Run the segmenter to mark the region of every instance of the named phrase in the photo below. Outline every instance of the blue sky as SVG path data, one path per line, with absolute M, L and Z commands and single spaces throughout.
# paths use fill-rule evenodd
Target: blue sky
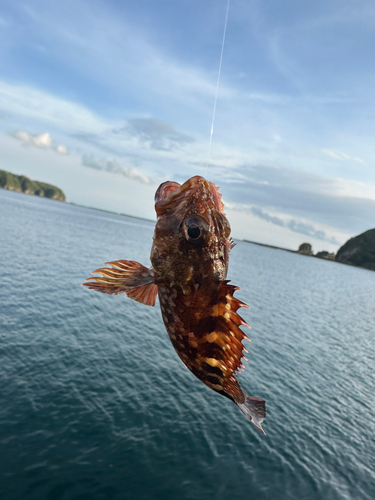
M 308 240 L 315 250 L 336 250 L 346 239 L 375 226 L 375 139 L 375 3 L 366 0 L 286 1 L 231 0 L 210 161 L 206 163 L 227 0 L 62 1 L 37 1 L 0 3 L 0 168 L 60 186 L 66 194 L 68 201 L 149 218 L 154 218 L 153 197 L 158 184 L 168 179 L 181 182 L 198 173 L 220 185 L 234 237 L 293 248 Z

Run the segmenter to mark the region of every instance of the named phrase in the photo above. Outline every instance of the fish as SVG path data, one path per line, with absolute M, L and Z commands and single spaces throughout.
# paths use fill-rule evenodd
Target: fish
M 243 390 L 235 376 L 243 367 L 242 358 L 246 359 L 242 351 L 248 352 L 243 345 L 243 340 L 250 340 L 239 327 L 244 326 L 251 328 L 237 312 L 240 307 L 249 308 L 246 304 L 234 297 L 234 292 L 240 288 L 232 285 L 227 278 L 230 251 L 234 246 L 229 222 L 224 214 L 224 207 L 218 187 L 201 176 L 196 175 L 182 184 L 171 181 L 163 182 L 155 193 L 155 208 L 157 219 L 154 232 L 150 258 L 152 266 L 148 268 L 135 261 L 119 260 L 105 263 L 108 267 L 99 268 L 92 273 L 102 275 L 87 278 L 83 285 L 93 290 L 112 295 L 124 293 L 130 298 L 145 305 L 154 306 L 158 295 L 164 325 L 174 348 L 184 365 L 201 381 L 212 390 L 230 399 L 259 431 L 265 434 L 262 424 L 266 416 L 265 400 L 249 395 Z

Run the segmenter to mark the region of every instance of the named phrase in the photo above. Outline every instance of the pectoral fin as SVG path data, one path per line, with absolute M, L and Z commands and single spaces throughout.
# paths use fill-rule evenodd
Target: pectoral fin
M 153 268 L 149 269 L 137 262 L 133 261 L 120 260 L 106 263 L 112 268 L 101 268 L 94 271 L 94 273 L 100 273 L 103 277 L 92 277 L 87 279 L 83 285 L 91 289 L 112 295 L 124 293 L 134 300 L 144 304 L 154 306 L 158 290 L 155 281 L 155 274 Z

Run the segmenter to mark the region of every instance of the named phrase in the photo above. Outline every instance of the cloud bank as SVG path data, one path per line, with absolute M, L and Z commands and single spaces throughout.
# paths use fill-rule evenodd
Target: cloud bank
M 91 155 L 83 155 L 81 164 L 86 167 L 101 171 L 104 171 L 112 173 L 121 175 L 128 178 L 133 179 L 145 184 L 149 184 L 153 182 L 149 177 L 144 174 L 136 169 L 122 166 L 117 160 L 96 159 Z
M 195 142 L 195 139 L 191 136 L 177 131 L 175 127 L 161 119 L 149 118 L 129 118 L 125 127 L 118 129 L 114 129 L 113 132 L 118 134 L 122 133 L 126 133 L 132 137 L 139 139 L 142 143 L 146 143 L 151 149 L 162 150 L 172 150 L 189 143 Z
M 280 227 L 283 227 L 297 233 L 323 241 L 336 245 L 340 245 L 340 242 L 335 237 L 327 235 L 326 232 L 320 229 L 316 229 L 312 224 L 299 221 L 292 219 L 286 220 L 274 215 L 271 215 L 260 208 L 261 207 L 233 204 L 227 204 L 228 207 L 235 211 L 248 212 L 263 220 Z
M 217 168 L 218 173 L 225 183 L 226 193 L 225 197 L 228 201 L 253 207 L 261 207 L 264 214 L 284 214 L 291 219 L 311 222 L 313 226 L 319 225 L 332 227 L 349 234 L 357 234 L 369 228 L 374 226 L 375 214 L 375 186 L 348 179 L 326 177 L 302 170 L 282 168 L 266 165 L 257 165 L 246 164 L 230 169 Z M 266 215 L 262 219 L 282 226 L 281 221 L 269 220 Z M 261 217 L 263 213 L 259 212 L 253 214 Z M 307 233 L 314 231 L 303 228 Z

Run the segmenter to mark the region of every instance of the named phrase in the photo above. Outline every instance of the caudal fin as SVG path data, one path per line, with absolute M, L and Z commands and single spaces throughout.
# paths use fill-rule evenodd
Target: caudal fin
M 261 432 L 265 435 L 265 433 L 262 427 L 262 423 L 266 417 L 265 400 L 259 398 L 246 395 L 244 403 L 235 403 L 248 420 Z

